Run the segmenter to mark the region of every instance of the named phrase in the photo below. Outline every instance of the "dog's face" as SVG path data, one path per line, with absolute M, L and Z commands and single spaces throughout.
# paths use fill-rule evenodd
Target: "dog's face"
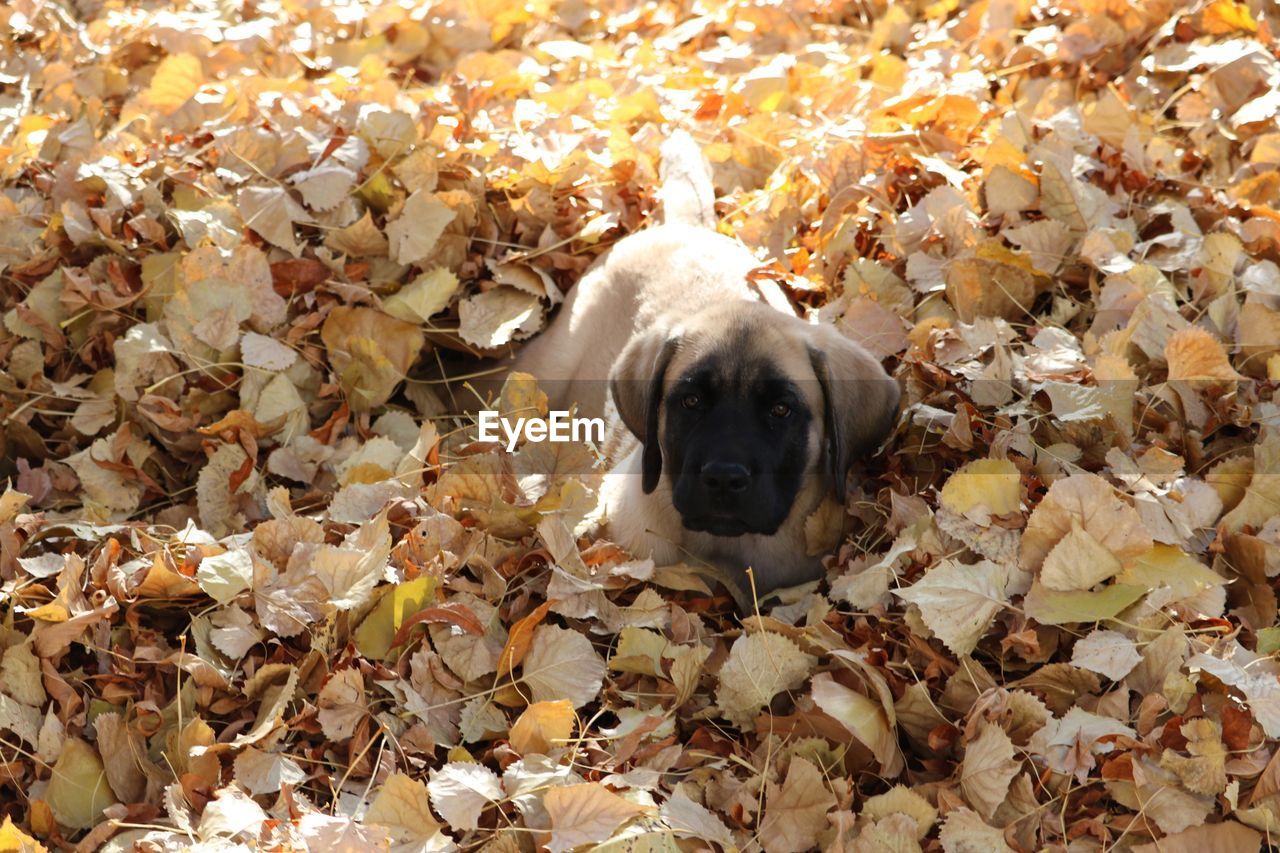
M 806 474 L 815 466 L 818 450 L 814 426 L 816 412 L 800 383 L 770 358 L 741 357 L 725 347 L 716 347 L 675 372 L 664 394 L 661 440 L 665 470 L 673 487 L 673 503 L 687 529 L 728 537 L 751 533 L 772 535 L 786 519 Z
M 870 355 L 830 327 L 813 326 L 762 305 L 737 303 L 708 309 L 637 335 L 622 353 L 611 375 L 612 394 L 624 423 L 643 443 L 644 491 L 652 492 L 664 472 L 670 483 L 673 503 L 686 529 L 718 536 L 773 535 L 790 516 L 799 494 L 818 485 L 834 489 L 842 500 L 848 462 L 883 439 L 897 405 L 897 386 Z

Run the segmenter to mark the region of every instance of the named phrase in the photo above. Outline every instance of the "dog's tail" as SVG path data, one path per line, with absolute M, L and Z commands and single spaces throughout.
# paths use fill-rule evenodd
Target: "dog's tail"
M 660 186 L 657 196 L 661 204 L 662 222 L 666 224 L 688 224 L 714 228 L 716 224 L 714 205 L 715 197 L 710 168 L 699 146 L 687 132 L 678 129 L 661 145 Z

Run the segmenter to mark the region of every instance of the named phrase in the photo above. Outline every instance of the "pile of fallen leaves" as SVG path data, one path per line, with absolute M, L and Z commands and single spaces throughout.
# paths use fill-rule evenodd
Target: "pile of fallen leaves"
M 1280 628 L 1276 628 L 1280 534 L 1280 72 L 1270 3 L 1093 0 L 880 3 L 585 0 L 195 3 L 11 0 L 0 12 L 0 475 L 10 482 L 0 506 L 0 849 L 416 849 L 808 850 L 1254 850 L 1280 830 Z M 627 554 L 594 533 L 598 471 L 590 446 L 478 444 L 439 376 L 531 337 L 589 262 L 651 214 L 657 148 L 670 126 L 690 128 L 714 165 L 724 229 L 757 249 L 794 299 L 883 356 L 905 387 L 903 414 L 886 454 L 868 467 L 843 519 L 815 519 L 814 532 L 847 526 L 824 580 L 745 620 L 696 574 Z M 499 404 L 509 412 L 544 405 L 535 386 L 509 382 Z

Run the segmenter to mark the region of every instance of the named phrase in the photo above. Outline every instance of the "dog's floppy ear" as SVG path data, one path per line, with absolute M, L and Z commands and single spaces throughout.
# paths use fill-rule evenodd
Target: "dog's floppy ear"
M 615 405 L 624 424 L 642 443 L 642 485 L 644 493 L 649 494 L 656 488 L 661 474 L 662 454 L 659 439 L 659 422 L 665 373 L 680 341 L 665 328 L 659 327 L 632 337 L 620 354 L 610 373 L 610 390 Z
M 876 359 L 860 345 L 846 338 L 834 328 L 824 327 L 809 347 L 810 361 L 823 393 L 824 409 L 825 457 L 838 500 L 843 503 L 846 497 L 846 477 L 851 461 L 870 452 L 886 437 L 896 420 L 900 391 L 897 382 L 888 376 Z

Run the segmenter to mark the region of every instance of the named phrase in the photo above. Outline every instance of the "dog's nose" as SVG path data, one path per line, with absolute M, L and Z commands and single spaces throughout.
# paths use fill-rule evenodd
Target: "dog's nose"
M 737 463 L 721 462 L 710 462 L 703 465 L 700 470 L 701 483 L 709 490 L 721 492 L 738 493 L 745 491 L 749 484 L 751 475 L 746 466 Z

